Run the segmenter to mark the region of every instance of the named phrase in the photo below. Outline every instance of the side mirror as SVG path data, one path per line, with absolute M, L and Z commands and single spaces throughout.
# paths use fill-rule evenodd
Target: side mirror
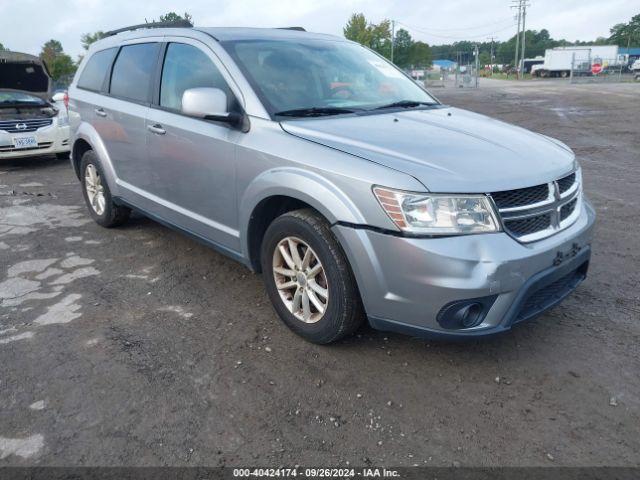
M 238 117 L 228 111 L 228 101 L 226 93 L 222 89 L 205 87 L 207 88 L 193 88 L 185 90 L 182 97 L 182 112 L 183 114 L 199 118 L 224 122 L 233 123 L 237 122 Z

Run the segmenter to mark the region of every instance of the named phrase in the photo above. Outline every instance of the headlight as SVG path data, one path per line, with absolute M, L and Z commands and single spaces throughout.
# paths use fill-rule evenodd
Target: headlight
M 398 228 L 408 233 L 434 235 L 450 235 L 495 232 L 500 230 L 499 223 L 490 201 L 486 195 L 450 195 L 411 193 L 379 187 L 374 187 L 373 191 L 382 207 Z

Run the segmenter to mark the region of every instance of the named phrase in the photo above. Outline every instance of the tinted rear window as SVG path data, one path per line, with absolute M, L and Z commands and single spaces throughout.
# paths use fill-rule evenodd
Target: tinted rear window
M 112 95 L 142 102 L 149 102 L 150 94 L 151 80 L 156 63 L 158 55 L 159 44 L 154 43 L 123 46 L 114 64 L 111 80 L 110 92 Z
M 97 52 L 89 59 L 78 81 L 78 87 L 96 91 L 100 91 L 101 89 L 109 68 L 117 50 L 115 47 Z

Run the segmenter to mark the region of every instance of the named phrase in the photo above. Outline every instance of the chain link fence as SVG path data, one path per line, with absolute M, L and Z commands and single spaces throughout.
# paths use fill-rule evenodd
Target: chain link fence
M 587 61 L 580 61 L 573 59 L 569 76 L 571 83 L 594 83 L 617 82 L 634 81 L 634 73 L 628 61 L 622 56 L 615 58 L 601 58 L 595 57 Z
M 478 88 L 478 72 L 475 66 L 464 66 L 449 70 L 445 69 L 433 68 L 426 70 L 423 79 L 424 86 L 427 88 Z
M 449 81 L 448 77 L 449 75 L 448 71 L 441 69 L 435 69 L 431 68 L 431 69 L 426 70 L 424 80 L 424 86 L 427 88 L 441 88 L 446 86 Z
M 456 69 L 454 77 L 454 86 L 458 88 L 478 88 L 478 70 L 474 64 L 460 66 Z

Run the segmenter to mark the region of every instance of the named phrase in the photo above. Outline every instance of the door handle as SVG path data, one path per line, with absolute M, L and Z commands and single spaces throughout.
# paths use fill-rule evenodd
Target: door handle
M 102 108 L 98 108 L 94 110 L 97 115 L 101 117 L 106 117 L 107 115 L 107 114 Z
M 156 124 L 154 125 L 150 125 L 147 127 L 150 132 L 160 135 L 163 135 L 167 132 L 166 131 L 160 124 Z

